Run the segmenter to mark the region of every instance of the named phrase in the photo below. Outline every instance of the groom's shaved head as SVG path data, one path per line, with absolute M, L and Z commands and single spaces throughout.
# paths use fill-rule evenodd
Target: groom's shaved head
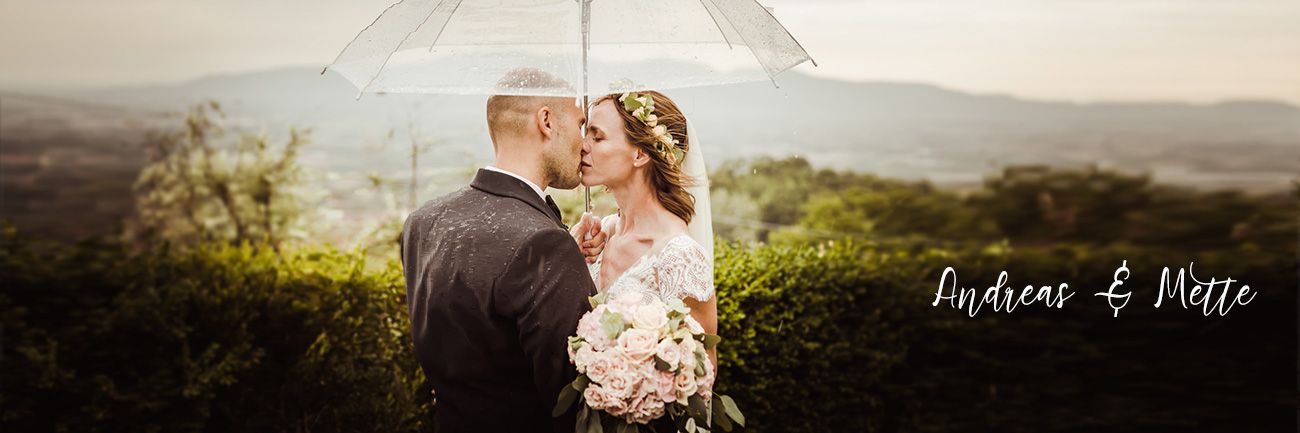
M 544 92 L 573 93 L 572 86 L 567 82 L 553 75 L 539 69 L 523 68 L 511 71 L 496 84 L 501 94 L 490 96 L 487 102 L 487 117 L 489 132 L 495 147 L 497 136 L 518 136 L 531 126 L 533 115 L 544 106 L 551 106 L 557 114 L 563 116 L 562 104 L 573 104 L 573 99 L 562 97 L 534 96 L 519 95 L 516 93 L 537 93 Z

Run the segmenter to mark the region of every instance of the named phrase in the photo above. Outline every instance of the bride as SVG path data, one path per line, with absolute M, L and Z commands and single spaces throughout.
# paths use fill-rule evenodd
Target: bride
M 717 301 L 714 295 L 712 258 L 712 232 L 709 221 L 707 176 L 699 150 L 693 149 L 685 117 L 673 101 L 657 91 L 605 95 L 593 103 L 582 148 L 582 183 L 588 187 L 602 185 L 612 192 L 620 211 L 603 219 L 600 230 L 608 236 L 603 250 L 588 267 L 599 292 L 614 294 L 632 292 L 664 300 L 679 298 L 691 309 L 690 314 L 711 334 L 717 334 Z M 709 350 L 710 361 L 717 366 L 716 351 Z

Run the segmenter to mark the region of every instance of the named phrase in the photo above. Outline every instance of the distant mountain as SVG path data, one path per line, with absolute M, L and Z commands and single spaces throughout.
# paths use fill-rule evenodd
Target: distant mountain
M 1214 104 L 1190 104 L 1173 102 L 1081 104 L 1017 99 L 1011 96 L 969 94 L 924 84 L 837 81 L 790 73 L 779 78 L 780 89 L 767 82 L 669 91 L 694 122 L 709 161 L 760 155 L 800 155 L 819 165 L 914 179 L 926 178 L 942 184 L 970 184 L 1005 165 L 1035 163 L 1070 166 L 1092 163 L 1129 170 L 1153 172 L 1158 180 L 1211 187 L 1281 188 L 1300 171 L 1300 107 L 1273 101 L 1230 101 Z M 460 166 L 489 159 L 491 150 L 483 117 L 484 97 L 432 95 L 366 95 L 355 101 L 356 90 L 336 73 L 319 74 L 318 68 L 291 68 L 259 72 L 212 76 L 177 85 L 117 88 L 61 94 L 62 98 L 147 112 L 179 111 L 208 97 L 221 101 L 229 114 L 251 126 L 263 126 L 274 133 L 291 124 L 313 128 L 314 147 L 306 156 L 315 165 L 332 170 L 385 172 L 407 166 L 403 145 L 408 127 L 414 125 L 420 135 L 443 143 L 425 163 L 430 166 Z M 392 143 L 383 144 L 390 128 L 397 132 Z

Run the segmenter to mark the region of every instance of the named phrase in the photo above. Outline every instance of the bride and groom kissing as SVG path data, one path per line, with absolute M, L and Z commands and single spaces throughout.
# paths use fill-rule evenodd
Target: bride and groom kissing
M 578 376 L 567 351 L 581 317 L 591 309 L 587 299 L 598 294 L 685 302 L 690 314 L 710 335 L 717 332 L 717 307 L 713 284 L 712 243 L 702 159 L 692 142 L 683 113 L 669 98 L 655 91 L 608 94 L 592 102 L 589 120 L 573 98 L 498 94 L 487 99 L 487 123 L 495 154 L 495 163 L 478 171 L 469 186 L 427 202 L 406 219 L 400 240 L 415 355 L 434 389 L 436 432 L 487 431 L 492 432 L 573 431 L 577 409 L 552 418 L 558 392 Z M 573 189 L 579 185 L 607 187 L 616 200 L 619 212 L 601 219 L 585 214 L 572 230 L 563 224 L 561 212 L 544 188 Z M 566 87 L 567 83 L 538 70 L 518 70 L 501 80 L 514 89 Z M 716 366 L 716 354 L 710 350 L 709 359 Z

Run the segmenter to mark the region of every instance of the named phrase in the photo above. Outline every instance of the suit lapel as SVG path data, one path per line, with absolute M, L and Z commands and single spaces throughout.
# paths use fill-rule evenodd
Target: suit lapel
M 479 169 L 471 183 L 471 187 L 495 195 L 514 198 L 526 203 L 551 219 L 559 226 L 568 229 L 563 223 L 557 209 L 552 209 L 531 187 L 518 179 L 502 173 L 484 169 Z

